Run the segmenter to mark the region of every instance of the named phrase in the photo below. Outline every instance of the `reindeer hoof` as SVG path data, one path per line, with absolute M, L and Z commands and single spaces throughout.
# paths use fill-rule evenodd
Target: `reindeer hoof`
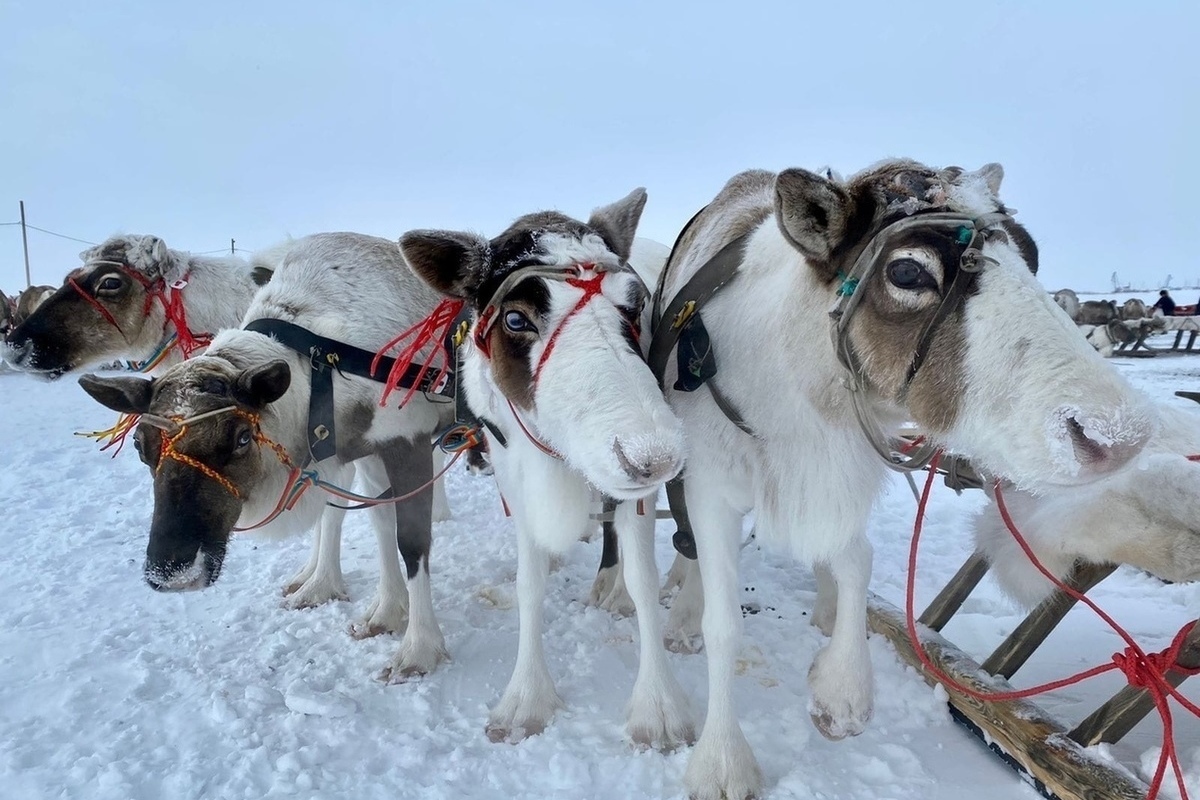
M 348 631 L 350 636 L 356 640 L 363 640 L 381 635 L 389 632 L 384 626 L 369 624 L 365 622 L 352 622 L 349 626 Z
M 682 655 L 694 655 L 700 653 L 704 646 L 702 634 L 688 635 L 679 633 L 674 635 L 670 634 L 664 636 L 663 643 L 665 650 Z
M 544 721 L 529 720 L 519 725 L 509 725 L 489 724 L 486 728 L 487 738 L 493 743 L 500 743 L 517 744 L 529 737 L 539 735 L 544 732 L 546 725 Z

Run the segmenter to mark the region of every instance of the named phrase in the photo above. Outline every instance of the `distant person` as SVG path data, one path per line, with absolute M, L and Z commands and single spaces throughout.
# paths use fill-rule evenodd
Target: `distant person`
M 1159 299 L 1155 303 L 1153 307 L 1161 310 L 1164 316 L 1173 316 L 1175 311 L 1176 304 L 1169 294 L 1167 290 L 1161 290 Z

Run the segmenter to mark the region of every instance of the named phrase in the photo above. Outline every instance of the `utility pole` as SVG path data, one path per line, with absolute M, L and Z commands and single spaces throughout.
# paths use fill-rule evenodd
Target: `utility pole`
M 24 262 L 27 284 L 27 288 L 32 286 L 29 259 L 24 201 L 19 201 L 20 213 L 20 219 L 24 257 Z
M 236 256 L 235 239 L 231 237 L 230 243 L 231 242 L 230 246 L 231 256 Z

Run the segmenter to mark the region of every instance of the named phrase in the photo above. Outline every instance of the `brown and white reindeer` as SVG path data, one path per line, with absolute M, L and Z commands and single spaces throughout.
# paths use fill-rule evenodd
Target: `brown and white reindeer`
M 995 164 L 970 174 L 956 168 L 936 170 L 912 161 L 888 161 L 843 180 L 799 169 L 745 172 L 733 178 L 684 232 L 666 268 L 661 296 L 664 309 L 649 360 L 657 369 L 659 333 L 703 321 L 717 369 L 704 385 L 674 388 L 679 375 L 673 359 L 663 358 L 668 399 L 684 423 L 688 444 L 685 494 L 696 541 L 705 598 L 702 627 L 709 667 L 708 711 L 702 734 L 690 758 L 684 781 L 695 798 L 746 798 L 762 789 L 761 771 L 738 722 L 732 691 L 742 623 L 737 578 L 742 516 L 754 509 L 758 541 L 814 565 L 831 637 L 808 670 L 811 717 L 822 734 L 835 739 L 861 732 L 872 714 L 873 677 L 866 641 L 866 599 L 872 559 L 866 524 L 893 456 L 887 432 L 904 422 L 917 422 L 933 444 L 970 459 L 979 469 L 1025 488 L 1088 483 L 1113 471 L 1137 454 L 1156 427 L 1146 401 L 1096 354 L 1036 280 L 1037 249 L 1028 232 L 1008 214 L 998 195 L 1003 170 Z M 1011 339 L 1011 307 L 1024 308 L 1022 329 L 1012 347 L 996 350 L 997 338 Z M 709 300 L 704 292 L 718 280 L 704 268 L 709 264 L 734 264 Z
M 238 325 L 257 288 L 269 279 L 275 256 L 258 256 L 250 263 L 236 257 L 199 256 L 169 248 L 160 237 L 148 235 L 118 235 L 81 253 L 82 265 L 68 274 L 63 284 L 9 333 L 5 357 L 15 367 L 51 377 L 118 359 L 145 363 L 157 357 L 164 368 L 203 348 L 217 331 Z
M 254 253 L 248 261 L 235 256 L 204 256 L 169 248 L 161 237 L 150 235 L 118 235 L 81 253 L 82 265 L 70 273 L 57 292 L 50 286 L 50 298 L 8 337 L 7 359 L 20 368 L 53 378 L 94 365 L 119 360 L 139 363 L 147 374 L 159 374 L 191 355 L 201 353 L 217 332 L 239 326 L 257 290 L 267 282 L 292 242 Z M 286 607 L 305 608 L 348 597 L 340 563 L 341 526 L 346 511 L 331 505 L 315 528 L 313 548 L 307 564 L 284 585 Z M 381 587 L 362 623 L 355 626 L 356 636 L 403 631 L 406 603 L 398 556 L 391 534 L 381 552 Z M 450 517 L 442 481 L 434 489 L 434 518 L 439 521 Z
M 638 612 L 640 665 L 629 708 L 627 731 L 636 742 L 668 747 L 691 740 L 692 725 L 686 700 L 667 663 L 662 644 L 657 572 L 653 563 L 654 498 L 660 486 L 678 472 L 682 463 L 683 434 L 644 362 L 640 332 L 647 321 L 646 288 L 626 262 L 647 195 L 639 189 L 622 200 L 594 211 L 586 224 L 552 211 L 526 215 L 492 241 L 469 233 L 423 230 L 406 233 L 400 241 L 402 253 L 415 272 L 439 291 L 468 305 L 472 319 L 463 367 L 463 382 L 472 411 L 486 422 L 495 476 L 516 525 L 518 540 L 517 590 L 520 629 L 517 659 L 510 682 L 488 719 L 487 734 L 494 741 L 515 741 L 542 731 L 561 704 L 542 650 L 542 607 L 550 554 L 565 552 L 590 525 L 591 486 L 619 502 L 615 522 L 626 585 Z M 650 500 L 649 514 L 638 514 L 641 500 Z
M 96 400 L 118 412 L 143 415 L 134 436 L 138 451 L 153 473 L 155 501 L 144 572 L 149 585 L 164 592 L 203 588 L 218 580 L 233 529 L 268 520 L 261 532 L 283 534 L 314 525 L 327 507 L 325 493 L 306 491 L 287 512 L 274 516 L 301 467 L 333 485 L 347 487 L 357 468 L 366 485 L 376 490 L 390 485 L 400 495 L 432 481 L 431 438 L 449 407 L 419 393 L 401 409 L 379 407 L 380 383 L 338 368 L 333 374 L 333 456 L 309 464 L 311 441 L 308 415 L 313 354 L 298 352 L 271 335 L 252 330 L 256 320 L 280 321 L 302 327 L 311 333 L 374 352 L 395 333 L 428 316 L 439 298 L 408 270 L 394 242 L 359 234 L 335 233 L 305 237 L 290 244 L 270 282 L 256 295 L 246 315 L 247 328 L 220 331 L 204 354 L 177 364 L 153 379 L 87 376 L 80 382 Z M 433 613 L 428 566 L 431 537 L 431 493 L 425 490 L 403 504 L 374 506 L 369 513 L 383 552 L 399 547 L 409 574 L 408 592 L 400 575 L 383 575 L 374 612 L 392 618 L 408 615 L 407 631 L 387 674 L 396 679 L 429 672 L 446 656 L 443 638 Z
M 16 313 L 16 305 L 15 298 L 9 298 L 4 292 L 0 291 L 0 342 L 7 338 L 8 333 L 14 325 Z M 0 359 L 0 367 L 4 366 L 2 359 Z

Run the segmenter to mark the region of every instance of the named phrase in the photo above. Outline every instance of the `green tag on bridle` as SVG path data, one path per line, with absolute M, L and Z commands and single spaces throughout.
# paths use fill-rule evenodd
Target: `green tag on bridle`
M 957 243 L 964 245 L 968 245 L 973 237 L 973 230 L 965 226 L 963 226 L 958 229 L 957 236 Z

